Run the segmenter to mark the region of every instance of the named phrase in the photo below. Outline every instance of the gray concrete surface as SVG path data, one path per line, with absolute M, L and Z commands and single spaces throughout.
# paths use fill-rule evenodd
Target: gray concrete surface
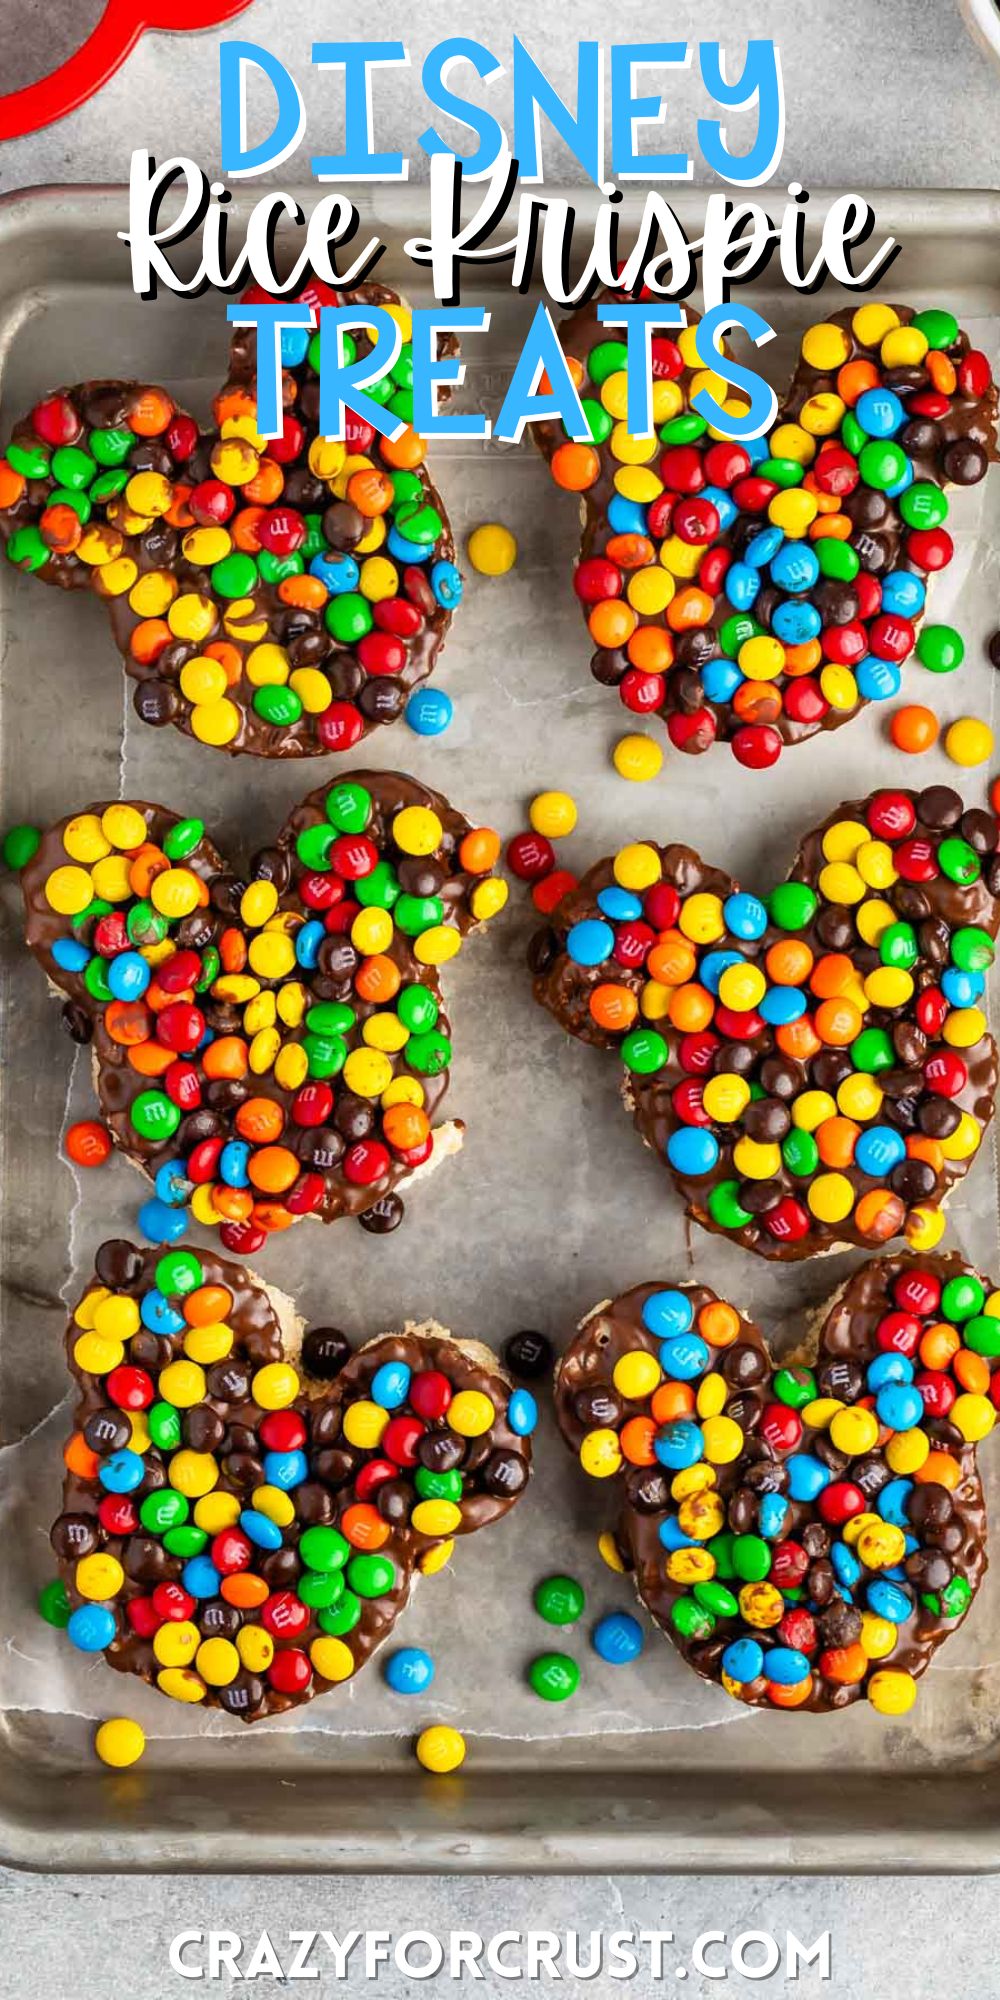
M 666 1957 L 667 1987 L 695 1937 L 706 1930 L 792 1932 L 805 1944 L 826 1928 L 832 1932 L 832 1979 L 823 1987 L 809 1971 L 798 1982 L 685 1979 L 688 2000 L 719 1993 L 827 1992 L 842 2000 L 980 2000 L 1000 1994 L 994 1880 L 898 1881 L 666 1878 L 426 1881 L 232 1878 L 104 1879 L 7 1874 L 0 1880 L 0 1999 L 161 2000 L 207 1987 L 170 1973 L 168 1942 L 181 1929 L 229 1929 L 252 1942 L 265 1926 L 280 1945 L 290 1929 L 448 1929 L 674 1930 L 680 1948 Z M 282 56 L 304 84 L 312 141 L 331 151 L 343 126 L 334 81 L 306 72 L 309 43 L 323 35 L 400 35 L 415 59 L 448 32 L 479 34 L 505 60 L 517 28 L 557 84 L 568 88 L 574 40 L 587 36 L 656 37 L 774 35 L 781 47 L 789 113 L 782 176 L 809 184 L 990 185 L 996 182 L 1000 75 L 966 38 L 954 0 L 674 0 L 667 9 L 639 0 L 617 14 L 584 0 L 575 9 L 429 0 L 418 9 L 388 0 L 377 10 L 322 0 L 259 0 L 230 32 L 258 39 Z M 0 189 L 41 181 L 125 179 L 131 147 L 148 144 L 160 158 L 180 149 L 211 167 L 217 148 L 215 33 L 181 44 L 160 35 L 146 38 L 102 95 L 63 124 L 0 149 Z M 49 0 L 45 8 L 0 0 L 0 73 L 7 87 L 28 81 L 72 44 L 71 24 L 90 24 L 98 9 L 79 0 Z M 378 89 L 383 142 L 407 150 L 425 122 L 412 75 L 386 77 Z M 374 1989 L 388 1996 L 461 1988 L 383 1971 Z M 580 1987 L 583 1992 L 645 1994 L 654 1984 L 642 1975 L 622 1984 L 603 1977 Z M 362 1976 L 287 1988 L 320 1995 L 368 1990 Z M 684 93 L 682 122 L 686 140 L 693 134 L 694 96 Z M 505 79 L 494 88 L 493 106 L 502 117 L 510 107 Z M 547 156 L 550 176 L 566 172 L 567 162 L 554 145 Z M 514 1982 L 486 1979 L 476 1991 L 508 1992 Z

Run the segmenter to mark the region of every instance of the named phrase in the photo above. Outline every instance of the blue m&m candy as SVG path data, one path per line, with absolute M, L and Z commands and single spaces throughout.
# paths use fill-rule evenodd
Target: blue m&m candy
M 613 1665 L 628 1664 L 641 1653 L 644 1643 L 644 1634 L 638 1620 L 627 1612 L 617 1611 L 606 1615 L 596 1624 L 591 1635 L 591 1642 L 595 1650 L 602 1659 Z
M 610 925 L 596 919 L 584 919 L 571 927 L 566 940 L 566 950 L 573 962 L 585 967 L 597 966 L 609 958 L 614 948 L 615 936 Z
M 641 1308 L 641 1317 L 647 1330 L 664 1339 L 690 1330 L 694 1320 L 694 1309 L 690 1297 L 680 1290 L 664 1289 L 652 1293 L 644 1302 Z
M 395 1652 L 386 1660 L 383 1670 L 386 1683 L 396 1693 L 402 1695 L 420 1695 L 431 1684 L 435 1673 L 434 1661 L 424 1649 L 415 1647 L 402 1647 Z
M 452 700 L 443 689 L 425 687 L 415 690 L 408 700 L 404 713 L 406 722 L 414 732 L 421 736 L 434 737 L 441 735 L 447 730 L 453 719 L 454 709 Z

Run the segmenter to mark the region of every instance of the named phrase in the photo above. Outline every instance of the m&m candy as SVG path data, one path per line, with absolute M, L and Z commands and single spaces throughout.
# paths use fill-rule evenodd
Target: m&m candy
M 507 573 L 515 566 L 517 558 L 517 542 L 511 531 L 500 523 L 491 522 L 479 526 L 468 536 L 467 549 L 470 562 L 477 573 L 496 578 Z
M 783 1710 L 839 1710 L 864 1697 L 885 1716 L 904 1716 L 935 1650 L 963 1620 L 984 1573 L 984 1506 L 975 1450 L 994 1430 L 1000 1405 L 1000 1293 L 955 1256 L 908 1254 L 869 1262 L 833 1298 L 807 1356 L 774 1365 L 754 1324 L 705 1286 L 644 1284 L 590 1313 L 560 1360 L 556 1381 L 556 1417 L 584 1472 L 606 1479 L 610 1446 L 623 1494 L 616 1546 L 633 1574 L 641 1602 L 695 1671 L 747 1705 Z M 606 1614 L 591 1634 L 596 1652 L 611 1664 L 625 1664 L 642 1649 L 642 1626 L 630 1613 Z M 558 1694 L 563 1670 L 559 1655 L 544 1668 Z
M 846 1242 L 871 1250 L 902 1234 L 916 1250 L 931 1250 L 944 1232 L 943 1201 L 978 1153 L 997 1081 L 997 1056 L 982 1003 L 1000 917 L 1000 826 L 992 812 L 968 807 L 948 786 L 930 785 L 920 792 L 887 789 L 839 807 L 804 841 L 788 881 L 757 897 L 683 846 L 635 841 L 595 866 L 555 903 L 529 951 L 537 998 L 572 1035 L 619 1053 L 637 1129 L 653 1154 L 666 1165 L 693 1218 L 761 1255 L 787 1260 Z
M 61 1576 L 43 1590 L 38 1609 L 80 1652 L 104 1653 L 175 1701 L 214 1707 L 247 1721 L 294 1706 L 353 1678 L 392 1630 L 416 1570 L 428 1576 L 445 1566 L 456 1536 L 486 1526 L 507 1512 L 527 1485 L 532 1455 L 527 1430 L 512 1418 L 513 1392 L 482 1346 L 471 1354 L 433 1323 L 373 1340 L 354 1355 L 337 1328 L 306 1331 L 293 1363 L 284 1352 L 290 1302 L 214 1252 L 177 1248 L 141 1250 L 115 1239 L 98 1251 L 94 1279 L 74 1311 L 67 1335 L 67 1359 L 80 1391 L 75 1428 L 65 1448 L 64 1508 L 50 1533 Z M 434 1661 L 422 1647 L 401 1647 L 387 1656 L 384 1679 L 395 1693 L 422 1693 L 434 1677 Z M 142 1751 L 130 1724 L 122 1719 L 103 1725 L 106 1761 L 125 1765 Z
M 145 1734 L 140 1724 L 127 1717 L 116 1717 L 107 1720 L 100 1725 L 95 1733 L 94 1746 L 98 1758 L 109 1767 L 117 1769 L 128 1768 L 139 1760 L 144 1753 L 146 1742 Z
M 450 1725 L 437 1724 L 427 1728 L 417 1738 L 415 1749 L 417 1759 L 428 1772 L 440 1775 L 447 1774 L 459 1768 L 465 1760 L 467 1749 L 466 1740 L 459 1731 Z
M 947 488 L 982 481 L 995 451 L 997 392 L 988 362 L 946 308 L 923 311 L 866 300 L 806 329 L 792 381 L 767 436 L 740 442 L 722 436 L 693 405 L 707 384 L 733 416 L 743 412 L 739 399 L 698 357 L 696 317 L 678 333 L 652 339 L 651 432 L 640 436 L 628 431 L 629 372 L 627 346 L 597 322 L 592 302 L 565 320 L 559 334 L 591 433 L 589 443 L 571 439 L 560 422 L 541 424 L 535 434 L 558 487 L 582 501 L 583 529 L 574 587 L 593 647 L 591 673 L 635 716 L 660 717 L 673 748 L 694 756 L 725 740 L 744 769 L 767 770 L 787 745 L 848 722 L 866 703 L 898 697 L 905 665 L 913 654 L 933 673 L 950 673 L 962 659 L 961 635 L 946 624 L 924 624 L 930 578 L 953 559 Z
M 413 690 L 430 676 L 463 587 L 446 512 L 426 470 L 426 444 L 412 428 L 412 341 L 409 311 L 389 293 L 383 301 L 401 328 L 400 351 L 388 374 L 368 389 L 404 426 L 391 440 L 350 410 L 343 441 L 324 438 L 319 429 L 319 334 L 293 328 L 282 336 L 282 427 L 279 437 L 264 439 L 257 430 L 256 333 L 246 327 L 233 332 L 228 379 L 214 399 L 214 428 L 204 433 L 163 388 L 134 382 L 89 382 L 43 397 L 17 426 L 0 466 L 0 532 L 10 564 L 54 584 L 84 584 L 105 601 L 141 719 L 158 727 L 170 722 L 210 748 L 274 758 L 349 752 L 374 728 L 400 717 Z M 340 295 L 313 277 L 298 295 L 315 310 L 342 302 Z M 344 336 L 346 360 L 371 352 L 370 334 L 362 328 Z M 499 530 L 486 530 L 488 556 Z
M 98 1164 L 114 1141 L 149 1172 L 154 1187 L 139 1217 L 149 1240 L 167 1245 L 184 1235 L 188 1218 L 220 1230 L 225 1247 L 249 1254 L 303 1216 L 360 1215 L 375 1233 L 393 1228 L 403 1215 L 399 1184 L 451 1145 L 434 1119 L 447 1086 L 453 1044 L 439 971 L 459 952 L 465 934 L 503 909 L 508 887 L 494 872 L 501 842 L 492 829 L 472 826 L 440 795 L 394 774 L 359 773 L 312 794 L 294 811 L 274 846 L 260 849 L 243 879 L 228 870 L 197 819 L 180 819 L 160 807 L 117 802 L 72 815 L 45 834 L 22 872 L 29 944 L 66 1001 L 63 1019 L 76 1041 L 94 1038 L 96 1091 L 109 1120 L 75 1123 L 66 1135 L 67 1153 L 78 1164 Z

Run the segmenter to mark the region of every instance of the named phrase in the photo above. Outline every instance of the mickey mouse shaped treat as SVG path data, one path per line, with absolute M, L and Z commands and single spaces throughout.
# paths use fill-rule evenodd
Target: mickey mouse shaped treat
M 555 1373 L 559 1425 L 585 1472 L 622 1490 L 617 1546 L 646 1608 L 694 1669 L 749 1705 L 774 1709 L 838 1710 L 864 1697 L 883 1715 L 905 1714 L 934 1652 L 962 1621 L 986 1572 L 986 1518 L 975 1448 L 993 1430 L 1000 1401 L 1000 1295 L 955 1255 L 928 1258 L 906 1254 L 868 1262 L 836 1295 L 802 1354 L 776 1366 L 757 1327 L 706 1286 L 644 1283 L 587 1316 Z
M 156 726 L 171 723 L 210 747 L 268 757 L 301 757 L 351 749 L 375 727 L 399 717 L 410 691 L 430 676 L 462 588 L 447 516 L 424 466 L 426 446 L 411 428 L 409 314 L 396 295 L 378 284 L 339 294 L 314 279 L 299 296 L 312 306 L 357 303 L 387 307 L 400 321 L 404 341 L 392 375 L 367 391 L 409 425 L 394 442 L 378 437 L 370 423 L 351 415 L 344 443 L 326 439 L 319 432 L 318 333 L 289 327 L 282 337 L 284 420 L 281 437 L 264 440 L 256 424 L 256 334 L 244 328 L 232 337 L 229 379 L 214 400 L 215 428 L 204 433 L 163 388 L 123 380 L 84 383 L 47 395 L 17 427 L 0 466 L 0 533 L 10 562 L 63 589 L 89 589 L 105 601 L 141 719 Z M 365 333 L 343 338 L 362 357 L 371 344 Z
M 740 443 L 722 436 L 690 405 L 702 390 L 725 402 L 727 387 L 695 354 L 696 313 L 681 333 L 652 336 L 652 434 L 641 438 L 628 432 L 625 335 L 596 320 L 606 294 L 567 320 L 559 331 L 591 431 L 590 443 L 572 442 L 558 423 L 539 426 L 536 436 L 558 486 L 580 496 L 584 528 L 573 582 L 595 646 L 591 672 L 635 714 L 661 714 L 674 747 L 695 755 L 722 739 L 749 769 L 772 766 L 784 746 L 850 721 L 868 702 L 898 695 L 903 664 L 913 651 L 936 673 L 959 665 L 963 649 L 959 633 L 944 625 L 921 626 L 929 578 L 953 558 L 945 488 L 979 483 L 996 453 L 997 390 L 986 354 L 974 349 L 951 312 L 866 301 L 807 328 L 790 389 L 767 436 Z
M 944 1232 L 943 1202 L 976 1155 L 994 1110 L 998 1054 L 981 1005 L 1000 918 L 1000 827 L 991 812 L 968 809 L 949 787 L 933 786 L 919 793 L 885 790 L 839 807 L 804 839 L 788 879 L 762 899 L 680 844 L 632 843 L 594 867 L 559 902 L 529 951 L 537 998 L 572 1037 L 618 1052 L 625 1069 L 623 1096 L 643 1140 L 666 1165 L 692 1219 L 767 1258 L 799 1259 L 839 1245 L 878 1246 L 903 1232 L 916 1249 L 932 1249 Z
M 363 771 L 308 796 L 291 814 L 274 845 L 257 852 L 245 877 L 227 868 L 198 820 L 143 803 L 97 804 L 46 831 L 22 872 L 27 943 L 66 1002 L 63 1020 L 74 1040 L 92 1043 L 95 1089 L 116 1146 L 154 1179 L 158 1199 L 219 1227 L 225 1247 L 249 1255 L 301 1216 L 356 1215 L 381 1233 L 402 1219 L 399 1185 L 461 1147 L 461 1125 L 434 1122 L 447 1086 L 453 1044 L 440 976 L 470 930 L 504 906 L 507 885 L 492 873 L 500 842 L 490 828 L 474 828 L 439 795 L 403 775 Z
M 490 1349 L 457 1339 L 432 1321 L 380 1336 L 352 1354 L 342 1333 L 327 1326 L 304 1333 L 290 1299 L 213 1252 L 141 1250 L 115 1239 L 98 1251 L 95 1276 L 74 1312 L 67 1334 L 67 1358 L 78 1387 L 61 1512 L 50 1533 L 65 1588 L 66 1633 L 71 1644 L 143 1679 L 176 1701 L 218 1707 L 248 1722 L 301 1704 L 354 1677 L 395 1626 L 417 1574 L 432 1574 L 448 1562 L 454 1538 L 491 1524 L 510 1509 L 529 1481 L 534 1404 L 510 1385 Z

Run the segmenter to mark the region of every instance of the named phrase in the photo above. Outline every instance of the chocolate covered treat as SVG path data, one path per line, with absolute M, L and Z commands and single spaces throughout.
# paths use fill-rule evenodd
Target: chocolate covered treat
M 214 749 L 287 759 L 343 751 L 402 713 L 409 692 L 430 676 L 462 589 L 448 517 L 424 465 L 426 446 L 411 428 L 409 315 L 396 294 L 375 283 L 339 294 L 314 279 L 299 296 L 312 306 L 366 304 L 390 308 L 402 326 L 403 344 L 392 375 L 368 390 L 407 425 L 393 442 L 352 414 L 342 443 L 320 434 L 318 332 L 292 327 L 281 333 L 283 425 L 280 437 L 265 440 L 257 431 L 256 332 L 239 328 L 232 338 L 228 380 L 214 400 L 214 428 L 204 432 L 162 387 L 105 379 L 61 389 L 47 396 L 16 427 L 0 468 L 0 532 L 10 563 L 64 589 L 87 589 L 104 599 L 141 720 L 158 727 L 170 723 Z M 363 331 L 344 340 L 362 357 L 372 344 Z M 445 337 L 440 351 L 454 351 L 454 336 Z
M 572 441 L 558 422 L 537 427 L 536 436 L 558 486 L 580 497 L 583 536 L 573 582 L 595 647 L 591 671 L 633 714 L 662 716 L 672 745 L 692 755 L 726 740 L 740 763 L 755 770 L 773 765 L 784 746 L 850 721 L 867 703 L 899 694 L 903 662 L 913 653 L 938 672 L 958 665 L 964 648 L 957 630 L 924 624 L 929 577 L 953 558 L 945 488 L 976 485 L 996 455 L 997 390 L 986 355 L 974 349 L 951 312 L 866 301 L 807 328 L 789 390 L 767 435 L 740 442 L 719 435 L 693 403 L 707 390 L 734 415 L 748 406 L 695 353 L 697 316 L 689 307 L 683 331 L 653 333 L 651 429 L 646 437 L 627 430 L 625 330 L 599 324 L 596 311 L 614 295 L 603 294 L 564 322 L 559 330 L 591 433 L 590 442 Z
M 489 828 L 474 828 L 442 796 L 400 774 L 361 771 L 302 800 L 275 839 L 236 873 L 222 860 L 201 822 L 143 802 L 96 804 L 44 832 L 22 872 L 27 942 L 65 1003 L 63 1021 L 74 1040 L 91 1042 L 96 1094 L 116 1146 L 155 1180 L 158 1199 L 220 1229 L 224 1247 L 248 1255 L 300 1216 L 362 1216 L 372 1234 L 392 1229 L 402 1217 L 401 1185 L 461 1146 L 462 1126 L 438 1121 L 453 1049 L 440 972 L 472 928 L 504 906 L 507 886 L 492 873 L 500 842 Z
M 836 1295 L 797 1354 L 775 1365 L 757 1326 L 703 1285 L 648 1283 L 589 1314 L 559 1362 L 554 1389 L 563 1435 L 589 1476 L 611 1482 L 622 1499 L 616 1541 L 643 1604 L 692 1668 L 750 1706 L 819 1712 L 845 1707 L 865 1696 L 881 1714 L 906 1714 L 933 1653 L 962 1621 L 986 1572 L 986 1518 L 975 1448 L 993 1430 L 1000 1398 L 1000 1294 L 957 1256 L 901 1255 L 869 1261 Z
M 93 1279 L 70 1320 L 65 1348 L 78 1389 L 61 1512 L 50 1533 L 65 1589 L 65 1636 L 80 1650 L 143 1679 L 177 1701 L 215 1707 L 248 1722 L 295 1707 L 354 1677 L 395 1626 L 417 1574 L 432 1574 L 448 1562 L 454 1538 L 491 1524 L 508 1511 L 528 1483 L 531 1457 L 526 1398 L 515 1394 L 488 1347 L 455 1339 L 431 1321 L 376 1338 L 354 1353 L 338 1328 L 317 1327 L 304 1334 L 290 1299 L 211 1251 L 140 1249 L 118 1239 L 100 1247 Z
M 943 1202 L 974 1159 L 993 1114 L 998 1054 L 981 1003 L 1000 918 L 1000 831 L 996 817 L 937 784 L 919 792 L 885 790 L 839 807 L 804 839 L 788 879 L 762 900 L 684 846 L 634 842 L 595 866 L 562 898 L 529 950 L 536 997 L 573 1037 L 619 1054 L 625 1069 L 623 1094 L 642 1139 L 666 1165 L 692 1219 L 766 1257 L 793 1260 L 847 1243 L 872 1249 L 903 1233 L 914 1249 L 932 1250 L 944 1232 Z

